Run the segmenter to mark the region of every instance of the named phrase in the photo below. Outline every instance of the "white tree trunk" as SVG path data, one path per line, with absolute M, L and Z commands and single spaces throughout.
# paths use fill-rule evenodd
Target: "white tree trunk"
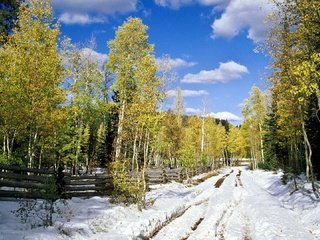
M 132 164 L 131 168 L 133 172 L 135 168 L 136 157 L 137 153 L 137 141 L 138 135 L 136 132 L 133 144 L 133 149 L 132 160 Z
M 118 160 L 120 156 L 122 144 L 122 139 L 123 123 L 125 111 L 126 103 L 124 102 L 121 107 L 119 115 L 118 126 L 117 134 L 115 155 L 115 159 Z
M 29 168 L 33 167 L 34 162 L 35 148 L 35 144 L 37 140 L 37 132 L 32 132 L 34 131 L 30 130 L 29 140 L 28 147 L 28 166 Z
M 201 153 L 203 153 L 204 149 L 204 144 L 205 138 L 204 134 L 205 136 L 205 118 L 203 115 L 202 119 L 202 123 L 201 134 Z
M 261 158 L 263 164 L 264 162 L 264 147 L 263 143 L 262 130 L 262 125 L 263 124 L 259 123 L 260 140 L 261 154 Z
M 304 135 L 305 148 L 306 166 L 306 174 L 308 181 L 311 181 L 313 191 L 316 191 L 314 180 L 313 166 L 312 161 L 312 149 L 305 127 L 305 123 L 303 118 L 301 106 L 299 106 L 300 116 L 301 123 L 302 127 L 303 137 Z

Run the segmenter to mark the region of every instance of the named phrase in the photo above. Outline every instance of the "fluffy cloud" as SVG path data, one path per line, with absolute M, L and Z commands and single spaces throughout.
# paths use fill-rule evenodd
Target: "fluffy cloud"
M 237 63 L 233 61 L 231 61 L 224 63 L 220 63 L 219 68 L 212 70 L 206 71 L 208 70 L 203 70 L 196 74 L 189 74 L 185 75 L 181 81 L 181 82 L 188 83 L 216 83 L 221 82 L 223 83 L 231 80 L 235 80 L 240 78 L 245 74 L 249 73 L 247 67 Z
M 185 97 L 190 97 L 205 96 L 210 94 L 207 91 L 203 90 L 182 90 L 182 96 Z M 176 95 L 176 90 L 170 90 L 165 93 L 170 97 L 175 97 Z
M 196 65 L 198 63 L 194 62 L 188 62 L 180 58 L 174 58 L 176 59 L 171 59 L 170 58 L 169 63 L 172 69 L 183 67 L 191 67 Z
M 52 0 L 53 7 L 61 12 L 60 20 L 67 24 L 84 24 L 101 22 L 104 19 L 100 16 L 111 15 L 117 13 L 125 13 L 135 11 L 137 7 L 138 0 L 85 0 Z M 99 17 L 95 17 L 98 15 Z
M 82 24 L 99 23 L 104 22 L 103 18 L 93 17 L 92 17 L 87 14 L 76 14 L 64 13 L 60 15 L 59 20 L 64 23 L 67 24 Z
M 182 6 L 189 5 L 193 3 L 195 1 L 191 0 L 155 0 L 155 3 L 160 6 L 164 7 L 168 7 L 174 9 L 178 9 Z
M 100 53 L 93 50 L 89 48 L 82 48 L 81 51 L 82 55 L 86 58 L 89 58 L 93 60 L 98 62 L 99 63 L 99 67 L 102 68 L 104 64 L 105 64 L 108 58 L 107 54 Z
M 187 114 L 201 115 L 202 114 L 202 110 L 193 108 L 186 108 L 185 110 Z
M 222 12 L 221 17 L 215 20 L 212 25 L 213 33 L 214 38 L 219 36 L 231 38 L 239 34 L 243 30 L 248 30 L 247 37 L 255 42 L 259 42 L 265 39 L 269 30 L 269 26 L 266 23 L 266 19 L 268 15 L 275 11 L 276 7 L 270 0 L 221 0 L 155 0 L 156 4 L 163 7 L 168 7 L 174 9 L 178 9 L 184 6 L 195 4 L 199 4 L 205 6 L 211 6 L 215 9 L 217 9 Z
M 166 57 L 164 58 L 159 58 L 156 60 L 159 66 L 165 66 L 167 64 L 169 65 L 171 69 L 175 69 L 185 67 L 191 67 L 197 65 L 197 62 L 189 62 L 183 59 L 179 58 L 174 58 Z
M 244 29 L 248 29 L 247 37 L 255 42 L 259 42 L 265 39 L 269 30 L 268 24 L 266 24 L 266 20 L 267 16 L 275 10 L 275 6 L 271 2 L 273 1 L 265 0 L 254 1 L 250 0 L 234 0 L 229 2 L 225 9 L 220 18 L 215 20 L 212 25 L 213 33 L 213 37 L 223 36 L 224 37 L 231 38 L 237 35 Z
M 226 2 L 226 0 L 155 0 L 155 3 L 160 6 L 164 7 L 168 7 L 174 9 L 178 9 L 184 6 L 186 6 L 198 3 L 198 4 L 206 6 L 214 5 Z
M 213 113 L 213 112 L 209 114 L 206 115 L 217 119 L 218 119 L 230 121 L 230 122 L 237 121 L 241 121 L 242 119 L 234 114 L 229 112 L 221 112 Z M 194 115 L 201 115 L 203 114 L 203 110 L 194 108 L 186 108 L 185 110 L 187 114 Z
M 225 120 L 232 121 L 239 121 L 243 120 L 239 117 L 229 112 L 219 112 L 215 113 L 211 113 L 208 115 L 214 118 Z
M 226 4 L 231 0 L 198 0 L 198 2 L 202 5 L 208 6 L 213 5 Z

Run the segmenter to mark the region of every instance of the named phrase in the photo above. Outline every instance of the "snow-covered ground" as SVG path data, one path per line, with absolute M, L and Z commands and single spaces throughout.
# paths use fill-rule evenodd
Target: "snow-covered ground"
M 111 204 L 108 198 L 95 197 L 88 199 L 72 198 L 66 206 L 60 205 L 65 219 L 57 219 L 53 227 L 45 228 L 30 228 L 28 224 L 23 224 L 10 212 L 19 208 L 19 203 L 14 201 L 0 201 L 0 240 L 35 239 L 109 239 L 157 239 L 162 240 L 195 239 L 199 240 L 212 239 L 295 239 L 320 239 L 320 199 L 310 191 L 311 187 L 302 180 L 298 182 L 300 190 L 293 193 L 293 182 L 282 186 L 281 179 L 281 173 L 276 174 L 259 170 L 255 171 L 250 171 L 243 168 L 226 169 L 220 170 L 220 175 L 212 177 L 196 186 L 189 186 L 175 182 L 170 184 L 154 186 L 147 196 L 147 200 L 150 204 L 146 210 L 138 211 L 136 206 L 123 206 Z M 220 181 L 220 187 L 216 183 Z

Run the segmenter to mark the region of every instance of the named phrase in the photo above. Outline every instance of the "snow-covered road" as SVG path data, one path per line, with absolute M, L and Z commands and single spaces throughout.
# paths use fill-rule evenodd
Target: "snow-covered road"
M 283 208 L 281 202 L 258 185 L 250 172 L 237 169 L 226 178 L 219 188 L 212 188 L 210 198 L 202 204 L 191 208 L 183 215 L 173 221 L 156 235 L 153 239 L 195 239 L 261 239 L 306 239 L 315 239 L 308 229 L 304 228 L 302 222 L 293 211 Z
M 72 199 L 69 203 L 69 207 L 73 212 L 73 216 L 70 222 L 56 222 L 54 227 L 47 229 L 26 229 L 7 212 L 13 208 L 15 203 L 11 202 L 0 202 L 1 206 L 7 203 L 7 208 L 0 207 L 0 216 L 8 217 L 7 221 L 2 221 L 0 225 L 0 239 L 113 239 L 117 240 L 128 239 L 180 240 L 185 239 L 193 240 L 222 239 L 231 240 L 235 239 L 244 240 L 255 239 L 260 240 L 269 239 L 292 239 L 297 240 L 320 239 L 320 202 L 313 193 L 307 193 L 310 185 L 300 183 L 301 190 L 292 194 L 292 185 L 281 185 L 281 173 L 275 174 L 263 171 L 250 171 L 243 168 L 234 168 L 230 169 L 223 169 L 219 175 L 212 177 L 196 186 L 189 186 L 178 183 L 173 183 L 155 186 L 153 190 L 148 193 L 147 198 L 152 204 L 147 209 L 140 212 L 133 206 L 122 206 L 110 204 L 108 199 L 99 198 L 83 199 Z

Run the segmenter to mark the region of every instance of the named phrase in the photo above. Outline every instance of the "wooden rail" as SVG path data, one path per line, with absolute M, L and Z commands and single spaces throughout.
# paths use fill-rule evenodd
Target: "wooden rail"
M 113 190 L 112 178 L 108 174 L 72 176 L 67 173 L 56 171 L 52 169 L 42 169 L 22 168 L 15 166 L 0 165 L 0 198 L 31 198 L 35 199 L 40 198 L 44 198 L 49 195 L 57 199 L 62 198 L 83 197 L 102 196 L 109 195 Z M 188 170 L 181 168 L 171 169 L 167 168 L 161 169 L 146 169 L 145 174 L 147 185 L 162 184 L 172 181 L 181 182 L 188 177 L 210 171 L 210 169 L 206 167 L 200 167 Z M 138 177 L 141 178 L 141 174 L 131 173 L 132 180 Z
M 251 166 L 251 164 L 252 164 L 254 160 L 250 159 L 240 158 L 241 159 L 236 159 L 230 158 L 232 159 L 225 159 L 227 160 L 221 159 L 215 161 L 215 162 L 218 166 L 222 166 L 226 164 L 226 165 L 235 166 Z
M 106 175 L 97 175 L 71 176 L 70 174 L 56 171 L 52 169 L 39 169 L 25 168 L 14 166 L 0 165 L 0 197 L 23 198 L 45 198 L 49 193 L 51 197 L 56 198 L 86 197 L 106 195 L 110 193 L 113 189 L 112 181 L 110 177 Z
M 146 172 L 146 176 L 147 182 L 149 185 L 160 184 L 166 183 L 172 181 L 181 182 L 187 178 L 187 176 L 190 177 L 200 174 L 205 173 L 210 171 L 210 168 L 206 167 L 197 167 L 197 168 L 186 170 L 188 169 L 181 168 L 171 169 L 167 168 L 161 169 L 148 169 L 144 172 Z

